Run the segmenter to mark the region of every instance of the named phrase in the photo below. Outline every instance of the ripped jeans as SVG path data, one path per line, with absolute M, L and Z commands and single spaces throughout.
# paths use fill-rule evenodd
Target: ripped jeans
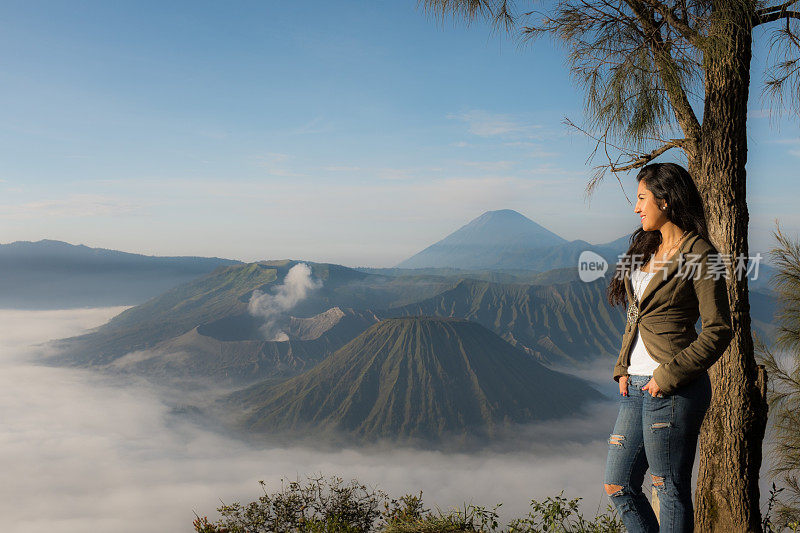
M 630 375 L 628 383 L 628 396 L 620 396 L 619 413 L 610 439 L 604 481 L 609 496 L 629 533 L 681 533 L 693 531 L 692 472 L 700 426 L 711 401 L 711 388 L 709 376 L 705 372 L 693 381 L 664 397 L 652 397 L 649 392 L 641 390 L 652 376 Z M 658 495 L 660 514 L 660 528 L 654 512 L 641 488 L 647 467 Z

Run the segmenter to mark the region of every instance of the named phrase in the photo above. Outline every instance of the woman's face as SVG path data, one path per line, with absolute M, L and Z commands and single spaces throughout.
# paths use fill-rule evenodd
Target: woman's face
M 643 230 L 648 231 L 654 231 L 659 229 L 668 220 L 661 208 L 666 202 L 656 200 L 651 191 L 646 188 L 644 178 L 638 182 L 637 199 L 634 211 L 640 215 Z

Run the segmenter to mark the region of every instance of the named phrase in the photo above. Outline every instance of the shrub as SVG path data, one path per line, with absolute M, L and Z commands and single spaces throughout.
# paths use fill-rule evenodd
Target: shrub
M 779 503 L 778 496 L 785 488 L 777 488 L 775 483 L 773 482 L 768 503 L 767 510 L 762 519 L 762 529 L 764 533 L 781 533 L 787 531 L 794 533 L 800 532 L 800 522 L 790 519 L 785 513 L 779 514 L 779 516 L 774 522 L 772 518 L 772 513 L 775 508 L 776 503 Z M 795 516 L 797 512 L 789 508 L 788 516 Z M 781 509 L 786 510 L 788 506 L 784 503 L 780 503 Z
M 556 496 L 547 498 L 542 502 L 531 500 L 531 511 L 526 518 L 513 520 L 509 526 L 509 532 L 520 533 L 531 533 L 535 532 L 552 533 L 620 533 L 626 531 L 621 521 L 616 515 L 612 507 L 608 505 L 606 513 L 600 514 L 591 521 L 586 521 L 579 512 L 579 498 L 568 500 L 563 497 L 563 490 Z
M 267 493 L 264 482 L 260 482 L 264 495 L 245 506 L 237 502 L 229 505 L 223 504 L 218 510 L 222 518 L 216 523 L 210 522 L 207 517 L 196 517 L 193 523 L 196 533 L 479 533 L 501 531 L 509 533 L 619 533 L 625 530 L 609 504 L 606 512 L 589 521 L 580 516 L 578 506 L 579 498 L 569 500 L 563 497 L 563 491 L 553 498 L 549 497 L 542 502 L 531 500 L 531 511 L 525 517 L 512 520 L 505 529 L 500 528 L 498 511 L 500 502 L 491 509 L 482 506 L 470 505 L 444 512 L 438 509 L 434 512 L 424 508 L 421 491 L 418 495 L 407 494 L 397 499 L 391 499 L 382 491 L 368 488 L 354 480 L 346 484 L 339 478 L 310 477 L 304 486 L 297 481 L 282 484 L 281 490 L 273 494 Z
M 364 533 L 372 530 L 373 525 L 380 516 L 379 505 L 387 497 L 382 491 L 370 489 L 354 480 L 347 484 L 337 477 L 326 480 L 321 477 L 312 477 L 303 486 L 297 481 L 282 484 L 281 490 L 273 494 L 267 493 L 264 481 L 260 481 L 264 495 L 246 505 L 236 502 L 229 505 L 223 504 L 218 510 L 222 517 L 215 525 L 206 518 L 197 517 L 193 524 L 196 532 L 201 533 L 329 533 Z

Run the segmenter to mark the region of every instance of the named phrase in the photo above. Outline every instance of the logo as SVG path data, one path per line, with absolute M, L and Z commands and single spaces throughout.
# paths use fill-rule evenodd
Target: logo
M 579 255 L 578 268 L 578 273 L 582 282 L 591 282 L 604 276 L 608 268 L 608 263 L 603 257 L 596 253 L 591 251 L 584 251 Z

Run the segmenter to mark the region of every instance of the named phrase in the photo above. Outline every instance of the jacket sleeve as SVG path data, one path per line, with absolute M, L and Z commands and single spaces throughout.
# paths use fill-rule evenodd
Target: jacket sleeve
M 618 361 L 615 365 L 613 372 L 613 377 L 614 381 L 619 382 L 620 378 L 624 376 L 628 375 L 627 368 L 628 367 L 618 362 L 622 358 L 618 358 Z
M 699 307 L 702 329 L 697 338 L 685 348 L 676 354 L 669 362 L 660 365 L 653 371 L 653 377 L 661 390 L 666 394 L 670 394 L 683 385 L 688 383 L 710 367 L 719 359 L 729 345 L 733 335 L 732 323 L 725 276 L 721 274 L 716 277 L 709 274 L 709 253 L 718 253 L 713 250 L 702 253 L 697 262 L 698 267 L 692 281 Z

